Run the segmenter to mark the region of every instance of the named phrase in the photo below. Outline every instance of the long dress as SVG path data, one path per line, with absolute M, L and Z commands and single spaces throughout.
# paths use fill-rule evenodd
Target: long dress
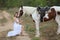
M 21 34 L 22 26 L 22 25 L 16 22 L 17 21 L 19 21 L 17 17 L 15 22 L 14 22 L 13 26 L 13 30 L 8 32 L 7 37 L 14 36 Z

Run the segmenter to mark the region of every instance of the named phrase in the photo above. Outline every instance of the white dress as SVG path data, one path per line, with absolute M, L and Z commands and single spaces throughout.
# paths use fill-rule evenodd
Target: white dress
M 16 23 L 19 22 L 18 18 L 16 18 L 16 21 L 14 22 L 14 24 L 13 24 L 13 30 L 8 32 L 7 37 L 14 36 L 21 34 L 21 30 L 22 30 L 22 25 L 18 23 Z M 16 22 L 16 21 L 18 21 Z

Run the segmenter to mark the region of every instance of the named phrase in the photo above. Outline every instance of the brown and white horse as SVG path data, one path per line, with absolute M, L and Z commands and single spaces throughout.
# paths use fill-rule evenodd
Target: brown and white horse
M 45 13 L 45 10 L 46 8 L 40 8 L 40 7 L 30 7 L 30 6 L 22 6 L 20 7 L 18 12 L 21 18 L 21 16 L 27 14 L 27 15 L 31 15 L 32 16 L 32 18 L 35 21 L 35 26 L 36 26 L 36 37 L 39 37 L 40 34 L 40 32 L 39 32 L 39 24 L 42 21 L 44 15 L 42 14 Z M 44 11 L 44 12 L 43 12 Z M 43 13 L 42 13 L 43 12 Z
M 57 22 L 58 26 L 57 33 L 58 35 L 60 32 L 60 6 L 52 6 L 49 11 L 47 11 L 44 17 L 44 21 L 48 21 L 52 19 L 53 19 Z

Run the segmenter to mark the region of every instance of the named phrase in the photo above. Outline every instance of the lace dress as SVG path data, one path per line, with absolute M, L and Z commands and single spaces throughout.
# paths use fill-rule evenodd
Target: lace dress
M 10 37 L 11 36 L 15 36 L 21 34 L 22 26 L 21 24 L 17 23 L 18 21 L 19 23 L 19 19 L 17 17 L 13 24 L 13 30 L 8 32 L 7 36 Z M 16 23 L 16 21 L 17 21 L 17 22 Z

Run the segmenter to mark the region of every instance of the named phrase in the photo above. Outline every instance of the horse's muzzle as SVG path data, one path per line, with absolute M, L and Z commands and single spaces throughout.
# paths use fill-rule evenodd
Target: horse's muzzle
M 49 20 L 50 19 L 44 18 L 43 17 L 43 22 L 45 22 Z

